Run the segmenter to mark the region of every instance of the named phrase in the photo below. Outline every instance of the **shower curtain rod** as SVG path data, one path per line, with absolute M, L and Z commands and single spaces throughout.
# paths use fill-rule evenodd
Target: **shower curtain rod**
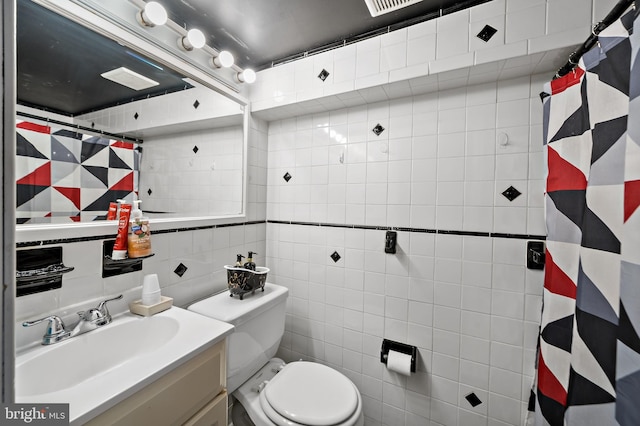
M 567 63 L 560 68 L 556 73 L 554 79 L 559 78 L 571 72 L 578 63 L 579 59 L 597 43 L 598 39 L 598 34 L 621 17 L 624 12 L 636 1 L 634 0 L 620 0 L 613 8 L 605 18 L 594 26 L 592 30 L 592 33 L 587 39 L 577 50 L 570 54 Z

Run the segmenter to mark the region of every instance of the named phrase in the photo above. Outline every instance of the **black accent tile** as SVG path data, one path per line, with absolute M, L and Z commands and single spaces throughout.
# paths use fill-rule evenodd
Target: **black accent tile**
M 188 268 L 182 263 L 180 263 L 176 269 L 175 268 L 174 273 L 181 277 L 185 274 Z
M 496 34 L 497 30 L 489 25 L 485 25 L 485 26 L 477 35 L 477 37 L 486 42 L 487 42 Z
M 318 78 L 324 82 L 328 77 L 331 74 L 325 69 L 323 69 L 318 76 Z
M 503 194 L 502 195 L 508 199 L 509 201 L 513 201 L 521 195 L 521 194 L 522 193 L 512 186 L 511 186 L 501 193 Z
M 139 114 L 136 112 L 134 115 L 134 119 L 137 120 L 139 118 Z
M 334 251 L 334 253 L 332 253 L 330 257 L 331 257 L 334 262 L 337 263 L 341 258 L 341 257 L 337 251 Z
M 199 150 L 200 149 L 196 146 L 194 146 L 192 150 L 193 150 L 193 152 L 197 154 L 197 153 Z
M 465 396 L 465 398 L 469 403 L 472 407 L 475 407 L 481 404 L 482 404 L 482 402 L 475 393 L 471 392 L 471 393 Z
M 95 122 L 92 122 L 91 124 L 91 128 L 95 128 Z
M 292 177 L 287 171 L 283 177 L 283 179 L 287 182 L 289 182 Z
M 371 130 L 378 136 L 386 129 L 382 126 L 383 125 L 378 124 Z
M 153 191 L 152 191 L 150 187 L 147 192 L 150 197 Z
M 193 105 L 193 106 L 196 110 L 198 108 L 200 104 L 198 100 L 196 100 Z

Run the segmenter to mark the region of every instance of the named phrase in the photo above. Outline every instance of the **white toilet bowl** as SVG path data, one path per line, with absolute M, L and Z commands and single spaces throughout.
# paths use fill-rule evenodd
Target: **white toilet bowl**
M 242 405 L 254 424 L 258 426 L 360 426 L 364 424 L 361 396 L 354 384 L 345 376 L 333 369 L 322 364 L 300 361 L 286 364 L 280 359 L 274 358 L 232 394 Z

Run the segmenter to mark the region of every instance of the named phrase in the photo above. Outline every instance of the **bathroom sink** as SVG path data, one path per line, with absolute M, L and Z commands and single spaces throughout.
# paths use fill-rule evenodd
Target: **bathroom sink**
M 81 424 L 118 403 L 224 338 L 233 331 L 233 326 L 177 307 L 173 308 L 150 317 L 142 317 L 129 313 L 115 316 L 112 323 L 95 330 L 52 345 L 31 347 L 17 354 L 15 372 L 15 398 L 18 403 L 69 403 L 71 424 Z
M 16 395 L 21 396 L 38 395 L 63 390 L 91 379 L 97 379 L 99 375 L 107 372 L 138 357 L 151 354 L 172 340 L 179 330 L 179 324 L 174 318 L 160 317 L 155 318 L 151 317 L 135 321 L 124 321 L 114 322 L 102 328 L 67 340 L 49 347 L 49 351 L 41 351 L 16 366 Z

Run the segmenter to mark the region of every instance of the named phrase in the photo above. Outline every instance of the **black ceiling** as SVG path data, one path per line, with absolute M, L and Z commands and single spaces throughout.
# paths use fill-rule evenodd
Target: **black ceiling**
M 17 98 L 21 104 L 72 116 L 158 94 L 183 89 L 185 85 L 182 76 L 171 70 L 164 69 L 124 47 L 60 16 L 28 0 L 17 0 Z M 195 0 L 161 1 L 168 10 L 170 19 L 187 28 L 199 28 L 209 37 L 208 44 L 214 48 L 230 50 L 241 67 L 259 70 L 328 46 L 403 26 L 469 7 L 489 0 L 426 0 L 400 10 L 372 18 L 363 0 Z M 137 92 L 104 79 L 99 74 L 123 66 L 160 82 L 159 86 L 141 92 Z
M 242 68 L 248 67 L 258 70 L 303 53 L 379 30 L 385 30 L 390 26 L 406 26 L 408 22 L 432 19 L 442 13 L 449 13 L 485 2 L 490 0 L 425 0 L 407 7 L 373 18 L 370 14 L 364 0 L 182 0 L 164 2 L 171 19 L 188 28 L 199 28 L 209 36 L 209 44 L 214 47 L 231 51 Z

